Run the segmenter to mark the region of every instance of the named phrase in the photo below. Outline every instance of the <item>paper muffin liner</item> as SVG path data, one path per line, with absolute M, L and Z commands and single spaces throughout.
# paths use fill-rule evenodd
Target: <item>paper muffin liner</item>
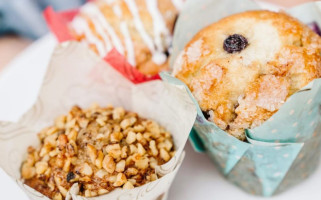
M 194 125 L 194 129 L 191 133 L 190 140 L 196 151 L 207 153 L 227 180 L 235 184 L 247 192 L 255 195 L 270 196 L 282 192 L 291 186 L 301 182 L 305 178 L 312 174 L 319 164 L 321 135 L 320 136 L 321 125 L 320 121 L 321 109 L 321 79 L 316 79 L 304 88 L 290 97 L 281 108 L 281 109 L 262 125 L 252 130 L 246 130 L 246 135 L 249 143 L 240 141 L 221 129 L 213 123 L 206 120 L 203 115 L 196 100 L 192 99 L 198 108 L 197 118 Z M 244 0 L 237 1 L 233 0 L 220 1 L 218 0 L 203 0 L 201 3 L 197 0 L 189 0 L 185 5 L 177 22 L 173 42 L 173 56 L 171 61 L 172 67 L 175 59 L 180 52 L 196 33 L 206 26 L 215 22 L 224 17 L 237 13 L 249 10 L 257 10 L 259 8 L 254 1 Z M 315 2 L 302 5 L 286 11 L 291 15 L 299 19 L 306 24 L 315 23 L 321 23 L 321 2 Z M 167 74 L 161 74 L 162 78 L 167 82 L 179 85 L 183 85 L 187 88 L 184 84 Z
M 51 31 L 57 38 L 58 42 L 63 42 L 68 41 L 75 40 L 71 34 L 68 25 L 78 13 L 80 9 L 76 9 L 59 12 L 55 12 L 52 7 L 47 7 L 43 14 L 48 26 Z M 124 56 L 122 56 L 115 48 L 108 52 L 107 54 L 103 59 L 124 76 L 129 80 L 135 84 L 155 80 L 159 80 L 160 78 L 158 74 L 151 76 L 144 75 L 135 68 L 129 64 Z M 113 59 L 116 57 L 122 61 L 120 61 Z
M 135 85 L 126 79 L 90 50 L 84 45 L 77 42 L 67 42 L 59 45 L 55 50 L 52 56 L 38 99 L 32 108 L 16 123 L 0 122 L 0 167 L 11 177 L 12 177 L 32 200 L 49 199 L 28 186 L 23 184 L 20 173 L 20 169 L 22 162 L 26 159 L 28 146 L 39 146 L 39 141 L 36 134 L 42 129 L 52 124 L 56 117 L 68 112 L 73 105 L 78 105 L 85 108 L 95 102 L 102 106 L 109 104 L 116 106 L 121 106 L 128 110 L 136 112 L 142 117 L 155 120 L 162 126 L 172 134 L 176 152 L 174 157 L 164 165 L 159 166 L 156 170 L 161 177 L 157 180 L 139 187 L 129 190 L 117 189 L 105 195 L 88 199 L 129 200 L 135 199 L 144 200 L 156 200 L 166 199 L 166 194 L 181 164 L 184 157 L 183 149 L 196 117 L 196 108 L 185 89 L 174 85 L 160 81 L 151 81 L 145 84 Z M 69 197 L 75 200 L 87 199 L 77 195 L 77 191 L 75 185 L 68 193 L 68 199 Z

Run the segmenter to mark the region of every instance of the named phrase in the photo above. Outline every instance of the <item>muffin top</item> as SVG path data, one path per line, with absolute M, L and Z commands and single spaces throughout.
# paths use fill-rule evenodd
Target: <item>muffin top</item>
M 24 183 L 50 198 L 56 200 L 68 199 L 67 194 L 74 184 L 78 184 L 79 192 L 78 194 L 87 197 L 92 197 L 106 194 L 117 188 L 131 189 L 148 183 L 158 179 L 162 176 L 157 172 L 156 167 L 165 163 L 171 159 L 175 153 L 174 146 L 171 134 L 154 121 L 142 118 L 137 113 L 126 111 L 121 107 L 113 108 L 112 106 L 102 107 L 95 104 L 87 109 L 83 109 L 77 106 L 72 107 L 68 114 L 58 117 L 55 121 L 54 125 L 44 128 L 38 135 L 41 144 L 39 148 L 29 147 L 27 159 L 23 163 L 21 169 L 21 173 Z
M 279 109 L 289 96 L 299 90 L 321 74 L 321 38 L 309 28 L 294 18 L 286 14 L 267 11 L 249 11 L 227 17 L 201 30 L 186 46 L 177 59 L 174 68 L 174 75 L 181 80 L 186 83 L 199 103 L 200 107 L 209 116 L 209 120 L 214 122 L 221 128 L 241 140 L 245 139 L 244 129 L 259 126 Z

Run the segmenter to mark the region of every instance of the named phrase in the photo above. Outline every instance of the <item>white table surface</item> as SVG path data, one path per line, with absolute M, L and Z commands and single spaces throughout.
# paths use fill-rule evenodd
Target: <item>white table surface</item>
M 185 148 L 187 154 L 184 161 L 170 190 L 168 199 L 171 200 L 223 200 L 255 200 L 260 199 L 283 200 L 287 199 L 292 200 L 317 200 L 321 199 L 321 170 L 320 166 L 313 176 L 285 192 L 275 197 L 269 198 L 263 198 L 249 195 L 239 189 L 225 180 L 211 162 L 205 155 L 194 152 L 190 144 L 188 142 Z M 45 71 L 56 42 L 52 35 L 48 35 L 33 44 L 21 54 L 12 62 L 6 68 L 0 77 L 0 120 L 11 121 L 15 121 L 27 110 L 32 106 L 37 96 Z M 24 200 L 28 199 L 19 187 L 0 169 L 0 200 Z M 22 84 L 22 79 L 27 81 L 29 84 Z

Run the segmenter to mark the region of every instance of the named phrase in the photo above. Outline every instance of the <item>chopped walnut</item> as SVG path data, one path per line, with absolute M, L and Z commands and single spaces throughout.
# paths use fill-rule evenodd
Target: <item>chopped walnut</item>
M 131 189 L 155 180 L 159 177 L 155 171 L 156 166 L 166 163 L 174 154 L 174 147 L 171 135 L 154 121 L 141 118 L 136 113 L 125 111 L 122 107 L 114 108 L 110 106 L 102 108 L 97 105 L 94 105 L 87 109 L 82 109 L 75 105 L 68 114 L 60 116 L 55 120 L 54 125 L 44 129 L 39 132 L 38 136 L 41 142 L 41 146 L 37 149 L 30 147 L 28 149 L 28 157 L 23 163 L 21 169 L 21 175 L 26 184 L 30 186 L 52 199 L 57 200 L 65 199 L 68 191 L 75 182 L 80 186 L 79 194 L 83 196 L 90 197 L 106 194 L 116 188 Z

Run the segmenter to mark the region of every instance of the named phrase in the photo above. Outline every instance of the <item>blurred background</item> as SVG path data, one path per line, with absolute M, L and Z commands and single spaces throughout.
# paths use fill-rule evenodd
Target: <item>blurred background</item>
M 43 17 L 42 12 L 47 6 L 51 6 L 57 11 L 71 9 L 79 7 L 82 4 L 87 0 L 0 0 L 0 74 L 3 67 L 34 40 L 35 40 L 49 32 Z
M 0 0 L 0 73 L 9 62 L 26 47 L 34 41 L 47 33 L 48 29 L 42 15 L 42 11 L 48 6 L 52 6 L 56 11 L 77 8 L 87 0 Z M 276 4 L 282 7 L 289 7 L 306 2 L 312 1 L 314 0 L 263 0 L 269 3 Z

